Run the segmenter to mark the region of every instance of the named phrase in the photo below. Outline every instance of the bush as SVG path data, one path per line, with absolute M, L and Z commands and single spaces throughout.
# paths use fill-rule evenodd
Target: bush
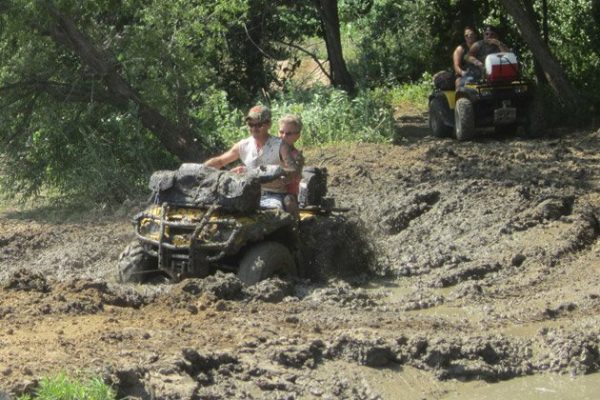
M 287 113 L 296 113 L 302 116 L 304 127 L 300 141 L 300 145 L 312 146 L 340 142 L 382 142 L 390 140 L 393 134 L 393 111 L 384 92 L 377 90 L 363 90 L 356 97 L 352 98 L 343 91 L 328 87 L 319 86 L 308 89 L 289 87 L 271 102 L 273 115 L 280 117 Z M 274 120 L 273 132 L 277 129 L 277 124 Z
M 147 179 L 155 169 L 175 169 L 179 161 L 165 150 L 154 136 L 144 128 L 136 118 L 135 110 L 109 117 L 101 117 L 96 107 L 90 106 L 89 112 L 72 118 L 69 108 L 62 108 L 49 115 L 61 114 L 67 116 L 63 119 L 41 124 L 30 140 L 11 153 L 5 153 L 0 160 L 0 191 L 7 197 L 20 198 L 26 200 L 42 194 L 55 202 L 85 204 L 95 203 L 112 204 L 147 193 Z M 278 93 L 270 102 L 274 117 L 272 133 L 277 134 L 277 119 L 287 113 L 301 114 L 305 126 L 299 146 L 315 146 L 339 142 L 383 142 L 391 140 L 394 130 L 393 105 L 419 102 L 424 93 L 423 84 L 405 85 L 398 89 L 382 88 L 363 90 L 355 97 L 348 96 L 344 91 L 322 86 L 307 89 L 291 86 Z M 199 137 L 214 155 L 249 134 L 243 118 L 247 110 L 231 107 L 224 92 L 213 88 L 204 92 L 192 109 Z
M 0 193 L 6 197 L 26 200 L 41 195 L 72 203 L 118 203 L 129 197 L 135 197 L 147 192 L 147 179 L 155 169 L 174 169 L 179 162 L 174 156 L 166 151 L 156 137 L 141 125 L 135 109 L 120 113 L 105 113 L 102 105 L 91 104 L 86 112 L 82 113 L 68 105 L 49 106 L 45 113 L 37 116 L 37 129 L 21 143 L 13 141 L 10 148 L 1 148 L 3 154 L 0 160 Z M 222 150 L 231 137 L 242 135 L 242 118 L 236 110 L 231 110 L 224 92 L 208 88 L 195 103 L 192 110 L 198 136 L 204 144 L 215 152 Z

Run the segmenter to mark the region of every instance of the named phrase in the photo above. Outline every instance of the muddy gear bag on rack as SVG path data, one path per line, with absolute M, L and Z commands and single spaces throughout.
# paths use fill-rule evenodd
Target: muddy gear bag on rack
M 150 178 L 149 187 L 153 193 L 153 201 L 160 204 L 166 202 L 177 205 L 198 206 L 208 206 L 216 204 L 226 210 L 246 213 L 259 208 L 261 191 L 259 180 L 255 177 L 218 170 L 201 164 L 185 163 L 176 171 L 157 171 Z

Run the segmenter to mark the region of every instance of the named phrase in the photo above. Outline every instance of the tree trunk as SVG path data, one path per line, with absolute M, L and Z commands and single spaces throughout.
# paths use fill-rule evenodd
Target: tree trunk
M 115 67 L 117 63 L 97 48 L 86 35 L 79 31 L 71 19 L 61 13 L 50 2 L 47 7 L 57 23 L 50 27 L 50 35 L 56 42 L 72 49 L 80 58 L 86 64 L 102 77 L 112 98 L 106 100 L 118 107 L 125 107 L 132 103 L 137 106 L 139 118 L 144 126 L 155 134 L 164 147 L 182 161 L 192 161 L 197 162 L 207 158 L 206 150 L 193 137 L 189 128 L 179 126 L 165 117 L 156 109 L 144 102 L 139 95 L 121 76 L 117 71 Z
M 243 74 L 243 87 L 247 88 L 249 94 L 253 96 L 259 93 L 267 87 L 265 72 L 265 55 L 262 49 L 265 24 L 268 17 L 265 13 L 265 8 L 264 1 L 260 0 L 248 1 L 248 20 L 246 30 L 249 40 L 244 40 L 234 45 L 240 47 L 240 54 L 243 59 L 243 67 L 236 73 Z M 249 98 L 242 101 L 248 102 L 252 100 Z
M 535 27 L 535 25 L 528 16 L 526 9 L 522 3 L 518 0 L 500 0 L 500 2 L 516 23 L 520 31 L 523 38 L 526 42 L 531 50 L 535 58 L 541 65 L 548 82 L 561 102 L 565 105 L 571 107 L 578 107 L 581 103 L 581 99 L 575 90 L 568 81 L 563 69 L 548 47 Z
M 534 72 L 538 82 L 539 83 L 548 84 L 544 71 L 541 66 L 539 61 L 534 57 L 533 61 L 534 63 Z M 527 12 L 530 19 L 534 25 L 535 29 L 539 31 L 540 26 L 537 19 L 537 15 L 533 6 L 533 3 L 525 2 L 526 13 Z M 543 25 L 546 29 L 547 25 L 545 20 L 547 16 L 547 7 L 543 7 Z M 543 38 L 546 44 L 548 43 L 547 29 L 543 30 Z
M 314 3 L 320 15 L 322 27 L 324 31 L 326 44 L 330 66 L 331 83 L 335 87 L 343 89 L 351 95 L 355 94 L 356 89 L 354 80 L 348 71 L 343 55 L 341 42 L 340 27 L 337 4 L 337 0 L 314 0 Z
M 542 0 L 542 8 L 543 22 L 542 27 L 543 25 L 543 37 L 545 42 L 548 43 L 549 41 L 549 37 L 548 16 L 548 7 L 547 0 Z

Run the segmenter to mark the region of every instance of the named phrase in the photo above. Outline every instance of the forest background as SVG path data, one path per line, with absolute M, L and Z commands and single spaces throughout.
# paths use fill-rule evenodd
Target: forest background
M 463 27 L 469 24 L 480 30 L 486 22 L 499 26 L 502 38 L 519 56 L 525 76 L 534 80 L 545 105 L 547 124 L 590 124 L 600 105 L 600 0 L 415 0 L 409 1 L 387 0 L 218 0 L 92 0 L 0 0 L 0 194 L 20 200 L 42 197 L 57 202 L 115 203 L 144 193 L 148 176 L 156 169 L 174 169 L 182 161 L 200 162 L 248 134 L 243 122 L 244 112 L 257 101 L 270 105 L 276 118 L 288 112 L 301 113 L 306 127 L 299 146 L 312 146 L 351 141 L 390 142 L 395 136 L 394 109 L 409 106 L 422 113 L 426 110 L 433 72 L 450 67 L 452 49 L 462 41 Z M 304 59 L 321 68 L 325 84 L 309 84 L 286 77 L 302 68 Z

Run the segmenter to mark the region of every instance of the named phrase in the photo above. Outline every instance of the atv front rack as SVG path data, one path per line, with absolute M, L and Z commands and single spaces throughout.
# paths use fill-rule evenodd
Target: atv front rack
M 201 263 L 205 264 L 219 261 L 229 254 L 234 247 L 243 225 L 234 218 L 222 218 L 218 216 L 219 206 L 214 204 L 206 209 L 190 208 L 163 203 L 158 214 L 150 212 L 141 212 L 134 217 L 135 233 L 138 240 L 145 245 L 148 254 L 158 258 L 158 264 L 159 268 L 167 271 L 177 269 L 177 275 L 191 268 L 196 269 L 201 266 L 189 265 Z M 181 211 L 182 217 L 175 218 L 170 214 L 172 210 Z M 199 215 L 195 215 L 193 211 L 200 211 L 204 213 L 198 221 Z M 150 227 L 149 232 L 141 232 L 143 226 Z M 183 210 L 189 210 L 190 217 L 184 216 Z M 224 233 L 225 237 L 221 240 L 217 239 Z

